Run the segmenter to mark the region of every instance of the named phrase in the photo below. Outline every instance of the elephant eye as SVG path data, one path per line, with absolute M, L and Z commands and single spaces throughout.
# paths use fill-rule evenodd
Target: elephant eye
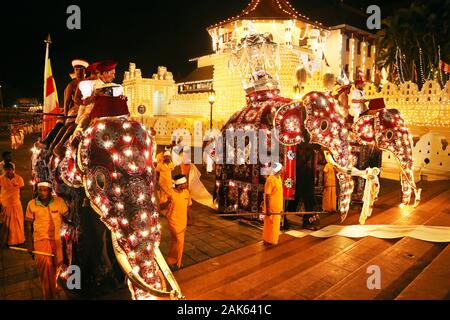
M 393 136 L 393 132 L 391 130 L 387 130 L 386 133 L 386 138 L 389 140 L 391 140 Z
M 100 172 L 96 174 L 95 179 L 95 180 L 97 187 L 101 189 L 101 190 L 105 190 L 106 188 L 106 179 L 105 175 L 101 172 Z
M 320 127 L 322 131 L 326 131 L 328 127 L 329 126 L 328 121 L 324 120 L 321 122 L 321 126 Z

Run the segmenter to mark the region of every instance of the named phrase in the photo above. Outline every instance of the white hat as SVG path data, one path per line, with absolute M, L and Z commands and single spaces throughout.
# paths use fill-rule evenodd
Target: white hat
M 179 185 L 186 183 L 187 183 L 187 180 L 185 176 L 182 177 L 176 180 L 174 180 L 174 183 L 176 186 Z
M 36 185 L 39 187 L 47 187 L 52 188 L 52 184 L 51 183 L 46 181 L 41 181 L 43 182 L 40 182 Z
M 169 151 L 165 151 L 163 154 L 163 156 L 171 156 L 171 152 Z
M 275 172 L 275 174 L 279 172 L 282 168 L 283 167 L 281 163 L 277 162 L 275 162 L 274 164 L 273 162 L 272 169 L 274 174 Z
M 86 68 L 90 65 L 89 64 L 87 61 L 79 59 L 74 59 L 76 60 L 72 60 L 72 67 L 78 66 L 82 66 L 82 67 Z

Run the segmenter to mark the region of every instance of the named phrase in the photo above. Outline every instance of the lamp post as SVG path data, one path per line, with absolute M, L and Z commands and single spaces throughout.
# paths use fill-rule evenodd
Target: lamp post
M 301 97 L 300 88 L 298 84 L 296 87 L 295 85 L 295 89 L 294 100 L 298 101 L 300 100 L 302 96 Z
M 0 101 L 1 107 L 3 110 L 4 106 L 2 92 L 2 87 L 0 84 Z
M 215 101 L 215 92 L 216 91 L 212 90 L 211 89 L 208 99 L 210 106 L 210 131 L 212 128 L 212 111 L 213 105 Z

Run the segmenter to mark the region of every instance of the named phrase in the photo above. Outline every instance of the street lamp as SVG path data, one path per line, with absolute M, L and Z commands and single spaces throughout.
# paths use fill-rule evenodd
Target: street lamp
M 0 84 L 0 102 L 2 110 L 4 107 L 3 100 L 2 91 L 2 87 Z
M 210 131 L 212 128 L 212 111 L 213 105 L 215 101 L 215 92 L 216 91 L 212 90 L 211 89 L 208 99 L 210 106 Z
M 299 101 L 302 97 L 302 95 L 301 95 L 299 86 L 297 86 L 299 85 L 295 86 L 295 89 L 294 100 Z

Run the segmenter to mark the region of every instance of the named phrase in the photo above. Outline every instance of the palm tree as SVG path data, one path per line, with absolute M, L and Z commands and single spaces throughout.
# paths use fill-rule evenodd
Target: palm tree
M 438 66 L 439 58 L 450 63 L 450 42 L 447 37 L 450 31 L 450 0 L 417 0 L 411 4 L 409 8 L 402 9 L 398 10 L 395 14 L 383 20 L 383 28 L 376 34 L 377 40 L 378 54 L 376 63 L 379 68 L 386 67 L 393 71 L 397 71 L 398 75 L 397 79 L 393 79 L 393 73 L 391 72 L 389 80 L 393 81 L 414 80 L 415 76 L 415 70 L 417 70 L 419 83 L 420 86 Z M 423 70 L 424 80 L 421 76 L 421 65 Z M 440 58 L 439 56 L 438 47 L 440 45 Z M 422 51 L 422 60 L 420 53 Z

